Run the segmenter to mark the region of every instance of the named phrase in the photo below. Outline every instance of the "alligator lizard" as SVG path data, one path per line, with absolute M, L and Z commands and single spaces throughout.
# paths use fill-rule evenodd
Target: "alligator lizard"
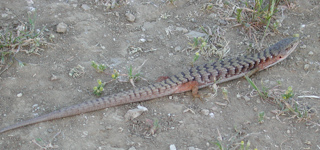
M 202 88 L 210 85 L 216 83 L 216 84 L 228 81 L 242 77 L 246 75 L 250 75 L 258 71 L 260 71 L 276 64 L 283 60 L 294 51 L 299 42 L 297 37 L 284 39 L 264 50 L 259 53 L 242 56 L 234 58 L 224 59 L 220 61 L 209 63 L 194 67 L 189 70 L 170 77 L 160 82 L 155 83 L 148 86 L 127 91 L 111 95 L 68 107 L 31 119 L 23 121 L 7 127 L 0 130 L 1 133 L 14 129 L 33 124 L 45 121 L 67 117 L 98 110 L 119 105 L 143 101 L 178 93 L 189 91 L 191 90 L 194 96 L 198 96 L 197 92 L 199 88 Z

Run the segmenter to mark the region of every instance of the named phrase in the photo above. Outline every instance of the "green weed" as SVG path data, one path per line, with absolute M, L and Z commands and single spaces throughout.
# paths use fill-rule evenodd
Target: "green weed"
M 99 79 L 97 80 L 98 86 L 95 86 L 93 89 L 93 91 L 94 95 L 98 96 L 102 96 L 101 95 L 104 90 L 105 83 L 101 83 L 103 82 Z
M 28 54 L 35 54 L 40 55 L 39 51 L 40 51 L 44 50 L 40 47 L 47 45 L 48 44 L 45 37 L 44 36 L 44 31 L 45 27 L 44 27 L 40 30 L 35 28 L 36 18 L 36 13 L 32 14 L 28 14 L 28 22 L 26 23 L 22 23 L 14 30 L 0 30 L 0 69 L 1 70 L 0 75 L 5 71 L 13 64 L 14 60 L 18 62 L 20 66 L 24 66 L 25 64 L 16 58 L 15 55 L 19 53 L 20 51 L 24 52 Z
M 213 144 L 217 145 L 220 150 L 224 150 L 224 148 L 220 141 L 218 140 Z
M 245 142 L 243 141 L 241 141 L 240 144 L 240 149 L 238 150 L 250 150 L 250 145 L 251 145 L 250 141 L 247 142 L 245 146 Z M 254 150 L 259 150 L 256 148 L 254 148 Z
M 282 97 L 285 101 L 286 100 L 293 97 L 294 96 L 293 91 L 291 86 L 289 86 L 285 93 L 285 94 L 282 95 Z
M 133 74 L 133 70 L 131 65 L 129 68 L 128 66 L 128 77 L 130 82 L 134 87 L 134 82 L 139 79 L 141 78 L 141 73 L 139 72 L 135 74 Z
M 265 114 L 263 110 L 261 113 L 260 111 L 258 116 L 260 116 L 258 118 L 260 119 L 258 121 L 260 124 L 264 122 L 264 120 Z
M 114 80 L 118 78 L 120 75 L 120 73 L 115 69 L 114 68 L 113 73 L 111 76 L 113 80 L 114 78 Z
M 262 93 L 259 89 L 251 80 L 251 79 L 246 76 L 245 77 L 250 84 L 259 94 L 264 100 L 273 100 L 272 104 L 273 103 L 277 104 L 280 108 L 281 109 L 277 112 L 277 116 L 278 116 L 287 112 L 291 119 L 292 118 L 297 118 L 298 121 L 308 121 L 312 118 L 310 117 L 316 113 L 314 109 L 304 105 L 304 104 L 296 102 L 293 98 L 294 94 L 293 90 L 291 86 L 288 87 L 284 94 L 277 92 L 275 92 L 279 90 L 273 89 L 270 90 L 264 87 Z M 259 123 L 263 123 L 264 113 L 265 112 L 260 112 L 259 115 Z M 269 92 L 273 93 L 273 96 L 268 93 Z M 282 83 L 278 82 L 278 86 Z
M 265 88 L 263 88 L 263 92 L 262 93 L 259 89 L 251 79 L 247 76 L 245 76 L 246 79 L 253 88 L 257 91 L 260 96 L 264 99 L 268 98 L 268 96 L 267 89 Z
M 196 52 L 192 62 L 191 63 L 192 68 L 193 67 L 195 62 L 197 61 L 200 55 L 199 52 Z
M 106 65 L 102 64 L 98 64 L 95 62 L 93 60 L 91 66 L 98 72 L 100 72 L 98 73 L 104 72 L 105 68 L 106 70 Z
M 238 8 L 236 11 L 236 18 L 237 22 L 244 26 L 248 31 L 250 36 L 251 36 L 251 31 L 254 30 L 262 30 L 265 26 L 264 33 L 264 37 L 270 25 L 270 23 L 274 14 L 277 10 L 277 6 L 278 6 L 281 0 L 269 0 L 269 2 L 264 8 L 263 5 L 263 0 L 254 0 L 254 4 L 251 4 L 247 1 L 245 2 L 246 8 Z M 276 22 L 272 24 L 272 28 L 277 31 L 278 24 L 277 22 Z

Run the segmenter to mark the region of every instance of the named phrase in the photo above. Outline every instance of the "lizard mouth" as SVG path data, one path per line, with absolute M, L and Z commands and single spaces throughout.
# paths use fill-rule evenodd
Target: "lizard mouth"
M 295 49 L 299 43 L 299 41 L 298 41 L 296 42 L 295 42 L 292 44 L 287 48 L 286 48 L 285 52 L 286 53 L 280 56 L 280 60 L 279 61 L 286 59 Z

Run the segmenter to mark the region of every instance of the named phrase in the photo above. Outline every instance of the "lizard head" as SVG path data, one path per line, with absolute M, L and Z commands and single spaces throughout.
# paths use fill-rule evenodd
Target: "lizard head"
M 295 49 L 299 43 L 299 38 L 295 37 L 291 38 L 287 38 L 282 40 L 266 49 L 266 53 L 267 52 L 272 55 L 269 57 L 269 61 L 262 64 L 261 64 L 260 68 L 263 69 L 270 67 L 280 62 L 288 57 Z
M 295 49 L 297 46 L 299 42 L 299 38 L 295 37 L 291 38 L 287 38 L 280 41 L 272 46 L 269 47 L 270 53 L 274 56 L 272 57 L 277 57 L 277 58 L 279 62 L 283 60 L 289 56 Z

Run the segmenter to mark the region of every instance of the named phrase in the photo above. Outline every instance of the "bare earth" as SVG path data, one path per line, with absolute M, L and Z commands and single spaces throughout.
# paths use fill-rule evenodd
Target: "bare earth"
M 46 35 L 52 34 L 56 37 L 40 56 L 28 55 L 20 51 L 16 58 L 28 64 L 22 68 L 16 63 L 0 76 L 0 127 L 2 128 L 17 122 L 95 98 L 91 89 L 97 85 L 97 78 L 105 82 L 110 80 L 114 68 L 125 75 L 128 66 L 139 67 L 147 60 L 141 69 L 144 78 L 149 81 L 140 80 L 134 84 L 138 87 L 154 83 L 159 76 L 170 76 L 189 68 L 195 51 L 187 51 L 193 39 L 184 36 L 191 31 L 203 32 L 200 27 L 219 28 L 220 35 L 229 42 L 230 51 L 225 57 L 233 57 L 238 55 L 256 52 L 286 37 L 290 37 L 294 34 L 299 34 L 302 40 L 296 51 L 285 61 L 267 70 L 258 73 L 251 77 L 259 88 L 265 87 L 272 88 L 281 82 L 281 86 L 273 90 L 283 93 L 291 85 L 295 94 L 293 98 L 302 105 L 312 108 L 315 113 L 309 121 L 300 121 L 291 114 L 276 116 L 274 112 L 280 108 L 264 101 L 260 98 L 245 79 L 239 79 L 220 85 L 215 98 L 213 88 L 203 88 L 199 93 L 205 96 L 204 101 L 194 100 L 190 92 L 159 98 L 149 101 L 125 105 L 57 120 L 39 123 L 0 134 L 0 147 L 4 149 L 42 149 L 33 141 L 46 148 L 53 147 L 59 149 L 108 149 L 117 150 L 128 149 L 133 150 L 168 149 L 173 143 L 177 149 L 219 149 L 214 143 L 219 141 L 224 148 L 239 149 L 239 143 L 250 141 L 250 149 L 256 148 L 260 150 L 270 149 L 320 149 L 320 122 L 319 118 L 320 108 L 320 99 L 297 96 L 320 96 L 319 76 L 320 72 L 320 41 L 320 2 L 316 0 L 297 0 L 289 6 L 284 3 L 280 5 L 282 9 L 274 16 L 282 21 L 277 33 L 273 32 L 265 38 L 262 47 L 258 48 L 264 31 L 252 32 L 256 37 L 249 38 L 248 33 L 241 27 L 234 27 L 237 23 L 234 19 L 233 8 L 235 3 L 239 7 L 245 7 L 244 3 L 230 1 L 228 6 L 215 0 L 176 0 L 173 5 L 164 1 L 133 0 L 119 3 L 114 9 L 108 10 L 99 2 L 79 0 L 59 1 L 37 1 L 28 7 L 27 1 L 15 0 L 0 0 L 0 14 L 8 14 L 0 16 L 0 28 L 12 28 L 21 22 L 27 22 L 27 12 L 31 6 L 37 10 L 36 28 L 47 27 Z M 103 96 L 133 88 L 130 83 L 115 81 L 106 85 Z M 137 118 L 127 122 L 124 117 L 128 110 L 136 108 L 139 104 L 149 109 Z M 107 74 L 97 73 L 91 66 L 91 61 L 108 65 Z M 85 73 L 77 78 L 69 77 L 70 70 L 79 65 L 83 66 Z M 66 33 L 56 33 L 56 26 L 61 22 L 67 23 L 68 27 Z M 126 11 L 136 16 L 135 22 L 130 22 L 125 18 Z M 200 9 L 207 3 L 214 3 L 214 9 L 210 11 Z M 141 47 L 143 52 L 129 54 L 130 47 Z M 150 131 L 153 122 L 158 121 L 159 127 L 153 135 Z M 258 123 L 258 113 L 265 112 L 264 123 Z M 199 64 L 209 61 L 201 57 L 195 64 Z M 256 50 L 250 50 L 249 43 L 255 44 Z M 85 4 L 91 8 L 87 11 L 81 7 Z M 225 98 L 223 93 L 226 89 L 229 102 Z M 53 74 L 59 79 L 51 80 Z M 209 60 L 218 59 L 212 56 Z M 146 42 L 138 41 L 146 38 Z M 21 98 L 16 95 L 22 93 Z

